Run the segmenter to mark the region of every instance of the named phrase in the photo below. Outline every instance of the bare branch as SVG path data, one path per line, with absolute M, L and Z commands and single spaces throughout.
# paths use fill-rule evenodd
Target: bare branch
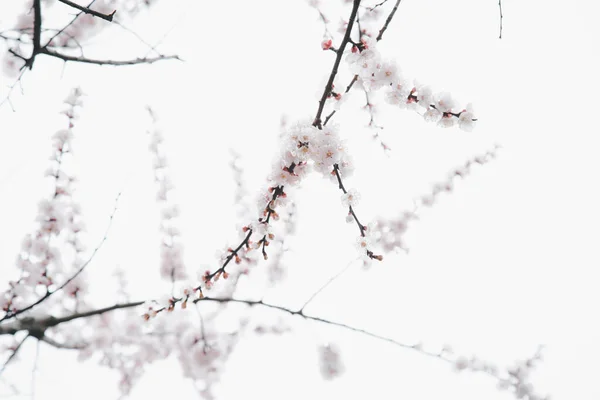
M 41 0 L 34 0 L 33 6 L 34 12 L 34 23 L 33 46 L 33 50 L 30 59 L 26 61 L 25 65 L 22 67 L 28 67 L 31 71 L 35 57 L 39 52 L 41 48 L 41 35 L 42 23 L 41 4 Z
M 395 3 L 394 7 L 386 20 L 378 35 L 376 39 L 378 41 L 382 39 L 383 34 L 387 29 L 396 12 L 401 1 L 402 0 L 397 0 L 396 5 Z
M 155 57 L 147 57 L 128 60 L 106 60 L 94 59 L 83 57 L 73 56 L 67 55 L 50 49 L 46 48 L 41 49 L 40 54 L 45 54 L 62 60 L 66 62 L 68 61 L 91 64 L 100 65 L 125 66 L 143 64 L 151 64 L 158 61 L 172 59 L 182 61 L 179 57 L 175 55 L 165 56 L 167 55 L 162 55 Z
M 355 260 L 354 260 L 349 263 L 341 270 L 333 276 L 325 283 L 315 292 L 314 292 L 302 306 L 300 309 L 300 312 L 304 312 L 303 311 L 310 302 L 328 286 L 335 280 L 349 269 L 352 264 Z
M 61 2 L 67 5 L 77 9 L 85 13 L 93 16 L 98 17 L 107 21 L 112 22 L 114 14 L 116 13 L 116 10 L 109 14 L 104 14 L 91 9 L 89 7 L 85 7 L 75 3 L 69 0 L 58 0 Z
M 39 340 L 46 343 L 58 349 L 75 350 L 80 350 L 86 347 L 85 345 L 69 345 L 64 343 L 60 343 L 49 337 L 45 335 Z

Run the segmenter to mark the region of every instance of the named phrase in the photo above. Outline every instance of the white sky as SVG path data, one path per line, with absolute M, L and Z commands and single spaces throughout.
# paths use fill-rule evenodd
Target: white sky
M 359 90 L 336 117 L 356 161 L 356 175 L 345 184 L 362 192 L 358 213 L 365 222 L 378 214 L 393 216 L 454 167 L 499 143 L 504 147 L 495 161 L 477 169 L 433 208 L 424 210 L 408 236 L 411 254 L 393 257 L 365 272 L 355 266 L 312 304 L 310 313 L 359 326 L 409 343 L 420 339 L 434 351 L 447 342 L 461 351 L 504 364 L 533 353 L 538 344 L 546 344 L 546 359 L 533 379 L 540 391 L 559 399 L 599 399 L 600 347 L 597 234 L 599 223 L 597 112 L 600 62 L 600 30 L 595 20 L 600 8 L 592 1 L 504 1 L 504 38 L 498 41 L 498 8 L 495 0 L 404 0 L 380 47 L 383 54 L 396 59 L 406 74 L 475 105 L 480 123 L 472 133 L 426 125 L 417 114 L 381 105 L 382 138 L 393 149 L 387 158 L 365 128 L 369 116 L 359 111 L 364 97 Z M 229 147 L 242 154 L 248 189 L 255 194 L 262 186 L 274 155 L 280 117 L 286 114 L 291 121 L 312 116 L 335 55 L 320 50 L 322 27 L 315 12 L 302 1 L 220 2 L 163 1 L 127 25 L 152 44 L 169 31 L 161 51 L 179 54 L 186 62 L 166 62 L 132 68 L 81 66 L 40 57 L 23 81 L 23 95 L 16 90 L 11 97 L 16 110 L 0 107 L 0 131 L 3 140 L 0 161 L 0 264 L 9 266 L 33 220 L 37 202 L 44 195 L 43 174 L 50 149 L 49 137 L 65 123 L 58 113 L 68 89 L 79 84 L 87 95 L 77 128 L 78 192 L 88 224 L 91 248 L 101 238 L 118 192 L 124 191 L 109 239 L 91 267 L 98 281 L 105 283 L 117 266 L 129 272 L 131 289 L 140 297 L 156 296 L 169 289 L 158 281 L 158 218 L 146 131 L 150 126 L 143 107 L 149 103 L 161 117 L 182 212 L 186 262 L 191 268 L 213 262 L 214 251 L 236 238 Z M 223 378 L 221 399 L 248 397 L 299 399 L 332 397 L 508 399 L 511 395 L 497 391 L 492 382 L 476 375 L 455 375 L 447 366 L 354 334 L 297 320 L 292 336 L 251 339 L 240 348 Z M 297 195 L 300 220 L 290 263 L 290 280 L 269 298 L 282 305 L 298 306 L 324 281 L 354 258 L 353 242 L 356 228 L 346 225 L 336 186 L 315 177 L 306 181 Z M 92 363 L 78 364 L 73 357 L 42 346 L 36 381 L 36 399 L 116 399 L 116 376 Z M 181 378 L 178 364 L 173 360 L 152 367 L 130 398 L 193 396 L 192 385 Z M 145 50 L 135 37 L 116 27 L 90 40 L 89 56 L 127 58 Z M 321 340 L 336 340 L 344 352 L 347 374 L 342 380 L 323 383 L 319 378 L 314 347 Z M 28 395 L 33 346 L 28 347 L 11 376 Z M 0 77 L 2 98 L 10 78 Z M 331 20 L 338 20 L 339 7 L 332 7 Z M 10 268 L 2 267 L 0 277 L 8 279 Z

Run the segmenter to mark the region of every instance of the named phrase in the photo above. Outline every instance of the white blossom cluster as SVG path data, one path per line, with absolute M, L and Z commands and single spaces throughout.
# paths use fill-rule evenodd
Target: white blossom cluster
M 272 185 L 294 186 L 305 176 L 311 168 L 334 181 L 333 166 L 338 165 L 340 174 L 344 177 L 349 177 L 353 172 L 354 168 L 352 159 L 344 143 L 340 137 L 337 126 L 324 126 L 323 129 L 318 129 L 309 122 L 292 125 L 287 131 L 282 143 L 282 153 L 273 167 L 271 178 Z
M 342 362 L 340 352 L 337 346 L 331 343 L 326 344 L 318 347 L 319 366 L 322 377 L 328 380 L 334 379 L 340 376 L 344 371 L 344 366 Z
M 384 59 L 376 48 L 376 40 L 364 34 L 359 44 L 351 47 L 345 59 L 349 66 L 350 70 L 357 78 L 357 84 L 362 86 L 368 93 L 383 89 L 386 101 L 390 104 L 404 109 L 412 109 L 421 113 L 426 121 L 435 123 L 443 127 L 451 127 L 457 125 L 462 129 L 468 131 L 472 130 L 476 121 L 473 109 L 470 104 L 463 108 L 447 93 L 434 93 L 430 87 L 416 82 L 412 82 L 403 76 L 396 62 Z M 340 92 L 331 97 L 338 102 L 343 101 L 344 97 Z
M 537 362 L 541 361 L 541 353 L 539 350 L 534 356 L 524 361 L 519 361 L 501 373 L 501 369 L 494 365 L 474 357 L 469 358 L 462 356 L 456 357 L 454 361 L 454 366 L 457 371 L 469 370 L 475 372 L 484 372 L 496 378 L 498 382 L 497 387 L 501 390 L 508 390 L 512 392 L 515 398 L 527 400 L 550 400 L 549 396 L 540 394 L 536 392 L 534 386 L 530 380 L 531 374 Z
M 139 318 L 139 308 L 127 308 L 118 313 L 106 313 L 82 320 L 78 320 L 49 329 L 48 333 L 56 343 L 61 343 L 64 347 L 78 349 L 78 358 L 83 361 L 96 356 L 100 364 L 119 373 L 119 389 L 123 395 L 128 395 L 150 364 L 175 356 L 179 362 L 184 376 L 193 380 L 201 387 L 202 398 L 212 398 L 212 388 L 218 381 L 229 356 L 238 340 L 238 333 L 218 331 L 216 317 L 223 313 L 216 311 L 208 316 L 203 304 L 205 316 L 195 324 L 188 311 L 183 310 L 170 313 L 170 318 L 161 318 L 146 322 Z M 244 327 L 243 321 L 239 329 Z
M 67 128 L 57 131 L 52 138 L 52 153 L 50 157 L 50 164 L 45 174 L 52 184 L 51 193 L 39 203 L 35 230 L 24 237 L 16 261 L 16 265 L 19 271 L 19 278 L 9 282 L 9 289 L 0 293 L 0 308 L 9 315 L 37 301 L 47 290 L 51 290 L 71 277 L 83 263 L 82 254 L 85 248 L 81 240 L 81 234 L 85 228 L 79 204 L 73 199 L 76 179 L 69 171 L 70 156 L 73 150 L 72 143 L 74 132 L 74 124 L 77 119 L 77 110 L 82 104 L 81 98 L 82 92 L 75 88 L 64 101 L 68 108 L 63 112 L 67 117 Z M 78 276 L 65 287 L 64 294 L 80 303 L 87 290 L 87 284 L 83 276 Z M 58 295 L 53 301 L 58 302 Z
M 155 180 L 158 187 L 157 192 L 157 200 L 160 205 L 161 209 L 160 231 L 162 236 L 160 249 L 161 253 L 160 275 L 164 279 L 172 281 L 177 281 L 185 279 L 188 277 L 183 260 L 183 248 L 180 235 L 180 231 L 178 227 L 179 208 L 168 194 L 172 193 L 174 186 L 168 174 L 168 164 L 164 148 L 164 138 L 160 129 L 157 125 L 156 115 L 151 111 L 154 122 L 153 128 L 150 132 L 151 142 L 149 148 L 153 157 L 153 164 Z

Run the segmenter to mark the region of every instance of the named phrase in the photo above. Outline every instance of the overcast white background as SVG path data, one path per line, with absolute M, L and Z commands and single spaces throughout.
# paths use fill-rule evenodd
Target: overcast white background
M 370 136 L 360 90 L 335 117 L 356 161 L 356 175 L 345 184 L 362 193 L 358 214 L 365 222 L 377 215 L 394 216 L 454 167 L 500 143 L 503 147 L 496 161 L 478 168 L 432 208 L 423 210 L 408 236 L 411 253 L 390 257 L 367 272 L 355 265 L 312 304 L 309 313 L 362 327 L 410 344 L 421 339 L 427 349 L 436 350 L 447 343 L 466 355 L 476 354 L 502 366 L 534 353 L 539 344 L 546 345 L 545 360 L 534 377 L 538 390 L 557 399 L 599 399 L 600 345 L 598 274 L 599 205 L 598 110 L 600 29 L 595 21 L 600 8 L 591 1 L 504 1 L 504 39 L 498 40 L 498 3 L 493 0 L 404 0 L 380 46 L 382 54 L 397 60 L 406 76 L 450 92 L 462 102 L 473 102 L 480 122 L 472 133 L 429 126 L 414 112 L 398 110 L 381 102 L 382 139 L 392 148 L 388 158 Z M 31 229 L 37 202 L 46 194 L 43 177 L 52 134 L 65 126 L 62 101 L 72 86 L 80 86 L 87 95 L 76 129 L 77 195 L 86 216 L 91 248 L 101 239 L 118 192 L 123 192 L 108 241 L 90 268 L 96 282 L 107 282 L 117 266 L 127 271 L 134 298 L 154 297 L 169 289 L 158 281 L 158 218 L 147 133 L 151 125 L 143 107 L 150 104 L 161 118 L 183 220 L 186 261 L 190 270 L 214 262 L 214 251 L 236 239 L 229 148 L 241 153 L 248 190 L 253 194 L 262 188 L 274 155 L 282 114 L 290 121 L 312 117 L 335 55 L 319 49 L 323 29 L 316 13 L 303 0 L 206 2 L 175 0 L 161 2 L 126 25 L 153 44 L 169 32 L 159 48 L 165 53 L 176 53 L 186 61 L 125 68 L 82 66 L 41 57 L 11 97 L 15 112 L 6 104 L 0 108 L 0 277 L 6 281 L 23 235 Z M 449 366 L 352 333 L 296 320 L 293 335 L 250 339 L 234 356 L 222 380 L 219 399 L 252 398 L 411 398 L 510 399 L 486 378 L 468 373 L 457 375 Z M 356 227 L 345 224 L 338 188 L 315 175 L 296 192 L 299 217 L 297 237 L 292 243 L 289 280 L 267 298 L 272 302 L 293 307 L 299 305 L 330 276 L 355 258 L 353 246 Z M 91 363 L 78 364 L 74 356 L 42 346 L 36 374 L 35 399 L 109 399 L 117 397 L 116 375 Z M 130 395 L 132 399 L 195 396 L 192 384 L 182 378 L 176 361 L 155 364 Z M 129 58 L 147 51 L 136 37 L 116 26 L 89 40 L 89 57 Z M 336 382 L 323 382 L 318 375 L 315 344 L 329 339 L 340 343 L 348 373 Z M 31 342 L 8 377 L 23 390 L 19 398 L 29 397 L 34 346 Z M 350 12 L 334 1 L 329 16 L 335 23 Z M 13 4 L 1 4 L 0 23 L 9 25 Z M 13 80 L 4 76 L 0 78 L 2 99 Z M 100 288 L 94 295 L 101 304 L 111 304 Z

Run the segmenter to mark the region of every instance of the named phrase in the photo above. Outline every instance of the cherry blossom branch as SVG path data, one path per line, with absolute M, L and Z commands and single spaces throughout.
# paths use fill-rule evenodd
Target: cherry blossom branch
M 397 0 L 396 3 L 393 8 L 385 22 L 383 26 L 380 30 L 376 40 L 379 41 L 382 39 L 384 33 L 387 29 L 393 18 L 396 12 L 401 1 L 402 0 Z
M 158 123 L 158 117 L 151 107 L 147 106 L 147 110 L 151 117 L 153 125 L 152 130 L 147 132 L 151 136 L 149 148 L 153 156 L 153 161 L 154 179 L 158 187 L 156 199 L 160 206 L 161 210 L 160 230 L 161 236 L 160 247 L 161 253 L 160 274 L 162 278 L 170 280 L 174 288 L 174 282 L 187 278 L 187 274 L 183 260 L 183 247 L 180 236 L 180 232 L 177 226 L 178 218 L 180 213 L 178 207 L 172 200 L 171 194 L 174 186 L 169 177 L 169 170 L 167 158 L 163 143 L 163 136 Z
M 294 316 L 299 316 L 304 319 L 342 328 L 359 334 L 386 342 L 407 350 L 414 351 L 425 356 L 442 361 L 453 366 L 456 371 L 470 370 L 472 372 L 481 372 L 497 381 L 500 387 L 506 389 L 512 389 L 517 398 L 522 398 L 526 396 L 531 400 L 544 398 L 534 393 L 533 386 L 528 382 L 529 372 L 534 366 L 535 362 L 541 358 L 539 350 L 534 356 L 522 362 L 517 362 L 514 367 L 506 368 L 505 377 L 501 375 L 497 367 L 489 363 L 474 357 L 455 356 L 450 348 L 446 346 L 438 352 L 423 349 L 422 343 L 409 344 L 403 343 L 391 338 L 368 331 L 364 329 L 318 317 L 305 314 L 303 308 L 295 310 L 258 300 L 247 300 L 231 298 L 219 298 L 206 297 L 194 300 L 194 304 L 204 301 L 222 303 L 234 303 L 245 304 L 249 306 L 259 306 L 279 311 Z
M 383 130 L 383 127 L 376 125 L 375 119 L 374 104 L 371 102 L 368 91 L 364 90 L 366 101 L 364 108 L 368 111 L 370 118 L 369 122 L 368 127 L 374 130 L 373 139 L 378 140 L 381 147 L 383 148 L 384 152 L 391 150 L 389 146 L 383 142 L 383 141 L 380 137 L 379 132 L 376 131 L 379 129 Z
M 383 0 L 383 1 L 377 4 L 372 7 L 365 7 L 370 11 L 372 11 L 381 6 L 385 4 L 389 0 Z
M 468 160 L 460 166 L 453 169 L 445 179 L 434 184 L 429 192 L 419 197 L 419 201 L 415 200 L 415 206 L 413 210 L 401 212 L 397 218 L 380 218 L 376 220 L 374 229 L 372 233 L 378 244 L 380 244 L 384 252 L 390 252 L 397 249 L 401 249 L 407 252 L 409 251 L 404 242 L 404 237 L 409 227 L 411 221 L 418 219 L 417 211 L 420 206 L 431 207 L 436 202 L 437 198 L 441 193 L 453 191 L 455 177 L 463 178 L 469 174 L 473 165 L 478 164 L 482 166 L 496 157 L 499 146 L 497 146 L 483 154 L 475 156 Z
M 321 130 L 322 126 L 321 116 L 327 99 L 333 87 L 333 82 L 337 74 L 339 65 L 341 61 L 345 48 L 350 39 L 353 24 L 355 19 L 356 19 L 357 13 L 361 0 L 354 0 L 353 6 L 346 31 L 343 40 L 338 48 L 335 61 L 327 83 L 320 100 L 316 116 L 313 122 L 313 126 L 317 127 Z
M 116 12 L 116 10 L 113 11 L 109 14 L 104 14 L 97 11 L 93 10 L 88 7 L 85 7 L 75 3 L 69 0 L 58 0 L 61 2 L 67 5 L 77 9 L 85 13 L 105 20 L 111 22 L 113 21 L 113 17 Z
M 82 273 L 85 268 L 90 264 L 107 239 L 111 228 L 114 217 L 118 208 L 118 202 L 122 192 L 119 192 L 115 200 L 115 204 L 112 212 L 109 218 L 109 221 L 106 229 L 104 235 L 88 259 L 78 268 L 74 274 L 54 290 L 48 290 L 45 295 L 41 297 L 36 301 L 25 307 L 14 311 L 9 311 L 0 319 L 0 323 L 4 321 L 15 317 L 35 307 L 45 301 L 55 293 L 60 291 L 63 289 L 78 276 Z M 0 334 L 2 334 L 1 329 Z
M 81 15 L 86 14 L 82 11 L 81 11 L 75 15 L 68 23 L 59 30 L 48 40 L 48 44 L 53 43 L 54 39 L 56 38 L 75 23 Z M 96 0 L 92 0 L 88 5 L 88 9 L 90 7 L 94 4 Z
M 348 205 L 349 218 L 351 216 L 356 223 L 358 225 L 361 237 L 358 243 L 359 250 L 365 262 L 374 259 L 381 261 L 383 260 L 383 256 L 374 254 L 372 250 L 369 249 L 369 239 L 365 233 L 367 231 L 367 227 L 361 224 L 353 208 L 359 198 L 358 193 L 352 190 L 351 191 L 347 191 L 343 184 L 339 171 L 339 165 L 334 163 L 333 172 L 337 179 L 339 188 L 344 194 L 342 198 L 343 203 Z M 363 249 L 366 253 L 362 253 Z M 367 258 L 364 258 L 365 254 Z
M 451 365 L 458 371 L 469 370 L 473 372 L 482 372 L 497 381 L 499 387 L 512 390 L 517 398 L 542 399 L 543 397 L 536 395 L 531 384 L 528 380 L 529 372 L 540 358 L 539 351 L 532 357 L 522 362 L 517 362 L 514 367 L 508 368 L 502 376 L 496 366 L 474 357 L 455 356 L 450 348 L 446 345 L 440 352 L 425 350 L 421 343 L 409 344 L 403 343 L 391 338 L 368 331 L 364 329 L 318 317 L 304 314 L 304 306 L 295 310 L 259 300 L 239 299 L 228 297 L 204 297 L 193 300 L 194 305 L 205 301 L 223 304 L 238 303 L 252 307 L 257 306 L 279 311 L 292 316 L 299 316 L 306 320 L 334 326 L 389 343 L 404 349 L 414 351 L 425 356 L 443 361 Z M 38 320 L 31 318 L 15 321 L 12 325 L 19 324 L 10 334 L 23 330 L 27 331 L 27 336 L 20 343 L 10 356 L 9 361 L 13 359 L 16 353 L 26 339 L 31 335 L 55 347 L 69 349 L 81 349 L 83 346 L 70 346 L 59 343 L 45 336 L 45 329 L 63 323 L 102 314 L 116 310 L 137 307 L 144 302 L 131 302 L 112 306 L 59 318 L 52 317 Z M 206 336 L 205 327 L 201 326 L 202 336 Z M 206 338 L 203 343 L 206 347 Z M 178 301 L 182 299 L 173 299 Z

